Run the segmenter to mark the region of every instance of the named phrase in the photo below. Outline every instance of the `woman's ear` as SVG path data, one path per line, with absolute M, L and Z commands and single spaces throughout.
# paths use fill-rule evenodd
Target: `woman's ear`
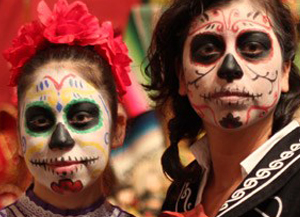
M 112 142 L 112 149 L 118 148 L 118 147 L 122 146 L 125 138 L 126 133 L 127 117 L 126 113 L 123 107 L 119 102 L 118 105 L 118 112 L 116 122 L 117 120 L 115 131 L 113 135 Z
M 282 68 L 281 83 L 281 92 L 288 92 L 289 90 L 289 77 L 291 68 L 291 64 L 292 64 L 291 60 L 284 62 L 283 69 Z

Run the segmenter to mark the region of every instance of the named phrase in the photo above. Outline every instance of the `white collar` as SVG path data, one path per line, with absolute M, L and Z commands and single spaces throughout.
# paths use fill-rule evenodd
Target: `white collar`
M 249 174 L 265 155 L 274 145 L 286 135 L 292 131 L 300 125 L 295 119 L 282 129 L 276 133 L 269 139 L 252 153 L 241 162 L 240 164 L 243 177 L 244 178 Z M 190 148 L 198 163 L 203 170 L 203 175 L 200 186 L 197 201 L 196 203 L 200 203 L 204 187 L 206 184 L 211 164 L 211 158 L 208 141 L 206 136 L 203 136 L 200 140 L 196 141 Z

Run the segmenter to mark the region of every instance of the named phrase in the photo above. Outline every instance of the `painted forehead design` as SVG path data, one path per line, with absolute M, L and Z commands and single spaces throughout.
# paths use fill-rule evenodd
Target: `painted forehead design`
M 216 32 L 222 33 L 226 31 L 231 31 L 235 33 L 239 32 L 241 29 L 250 28 L 255 28 L 259 27 L 268 31 L 272 30 L 270 18 L 260 11 L 252 11 L 245 14 L 235 7 L 234 9 L 232 9 L 226 14 L 223 9 L 213 9 L 206 12 L 195 20 L 192 24 L 191 31 L 190 29 L 189 35 L 193 35 L 197 32 L 217 31 Z
M 59 73 L 51 74 L 53 73 L 43 73 L 44 75 L 34 83 L 28 92 L 27 96 L 26 98 L 30 101 L 42 101 L 47 102 L 50 106 L 54 108 L 59 112 L 63 111 L 63 107 L 73 100 L 90 99 L 96 99 L 96 95 L 100 95 L 97 89 L 90 84 L 78 75 L 71 73 L 62 73 L 62 75 L 59 75 Z M 58 74 L 59 76 L 54 76 Z

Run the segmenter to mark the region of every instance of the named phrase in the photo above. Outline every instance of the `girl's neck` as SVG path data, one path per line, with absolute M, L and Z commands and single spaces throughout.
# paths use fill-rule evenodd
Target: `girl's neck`
M 95 181 L 92 185 L 87 187 L 83 190 L 81 192 L 67 195 L 60 195 L 56 193 L 55 193 L 48 188 L 36 182 L 34 184 L 33 192 L 35 193 L 37 197 L 38 197 L 45 202 L 50 204 L 60 209 L 83 209 L 88 207 L 92 205 L 96 202 L 101 198 L 103 197 L 100 186 L 99 181 Z

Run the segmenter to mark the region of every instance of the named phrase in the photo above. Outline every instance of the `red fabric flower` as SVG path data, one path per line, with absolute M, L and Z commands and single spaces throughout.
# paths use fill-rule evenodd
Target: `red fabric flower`
M 3 53 L 5 58 L 9 61 L 12 66 L 11 70 L 12 74 L 11 76 L 9 85 L 14 87 L 21 71 L 21 67 L 35 54 L 37 50 L 41 48 L 45 39 L 43 37 L 41 34 L 43 27 L 38 21 L 34 21 L 24 25 L 19 29 L 17 37 L 12 41 L 12 47 L 9 48 Z
M 113 27 L 110 22 L 105 22 L 100 25 L 98 19 L 94 16 L 90 14 L 85 4 L 79 1 L 74 2 L 69 5 L 66 0 L 58 0 L 52 12 L 44 1 L 41 1 L 38 6 L 38 12 L 39 20 L 26 24 L 20 28 L 18 35 L 13 41 L 13 46 L 4 52 L 4 56 L 12 65 L 11 71 L 10 86 L 15 86 L 23 66 L 30 58 L 34 56 L 37 50 L 42 49 L 46 42 L 57 44 L 62 44 L 86 46 L 89 45 L 94 46 L 95 50 L 110 64 L 115 80 L 117 86 L 117 90 L 120 96 L 126 93 L 126 87 L 131 84 L 128 73 L 130 72 L 130 64 L 131 60 L 128 56 L 128 51 L 126 46 L 122 41 L 121 37 L 114 37 Z

